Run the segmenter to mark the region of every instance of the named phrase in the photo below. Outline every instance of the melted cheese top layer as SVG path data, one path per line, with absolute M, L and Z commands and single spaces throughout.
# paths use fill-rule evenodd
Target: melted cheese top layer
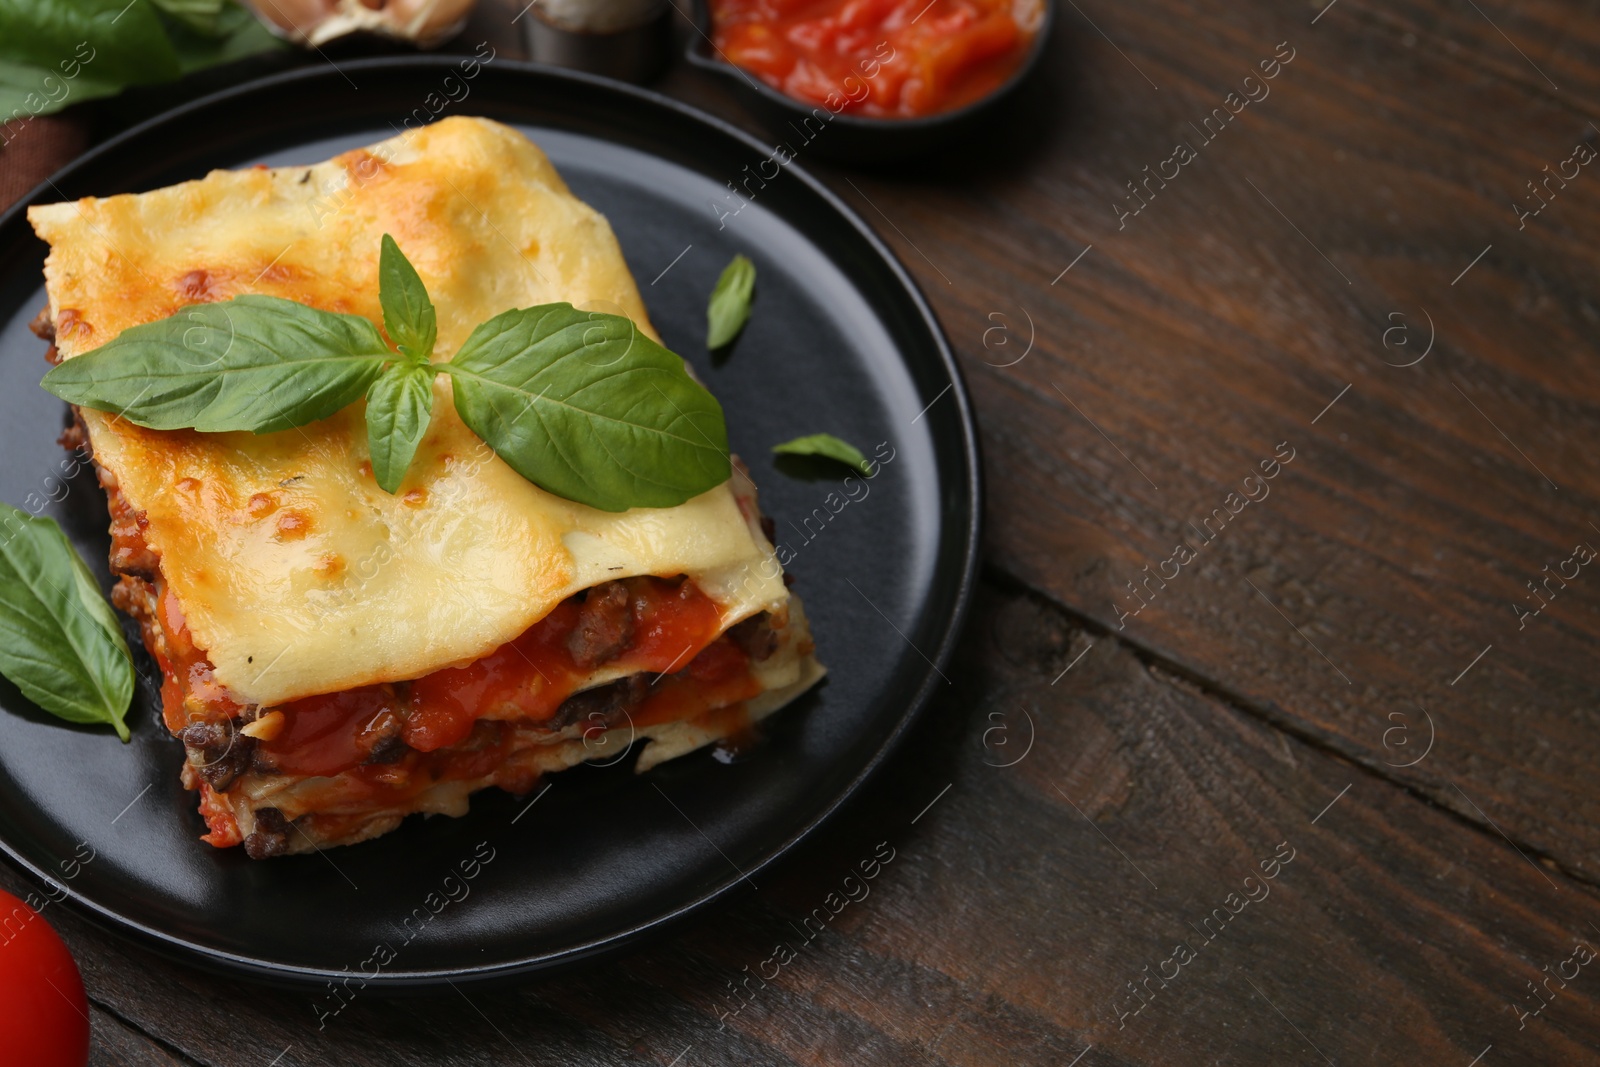
M 83 410 L 97 460 L 145 520 L 144 534 L 219 680 L 243 701 L 267 705 L 377 682 L 408 679 L 478 659 L 519 635 L 568 595 L 607 580 L 631 576 L 689 574 L 723 609 L 723 626 L 787 602 L 780 568 L 758 526 L 750 491 L 726 483 L 678 507 L 606 513 L 545 493 L 516 474 L 460 423 L 444 376 L 436 380 L 433 420 L 398 495 L 383 493 L 370 473 L 362 404 L 322 422 L 274 434 L 157 432 L 100 412 Z M 453 354 L 477 324 L 507 309 L 553 302 L 626 315 L 655 335 L 607 220 L 573 196 L 542 152 L 514 130 L 483 119 L 451 118 L 315 166 L 226 172 L 147 193 L 34 207 L 29 220 L 51 247 L 45 274 L 60 355 L 69 359 L 109 341 L 124 329 L 171 315 L 189 304 L 263 292 L 382 323 L 377 272 L 380 236 L 390 232 L 420 273 L 438 309 L 437 360 Z

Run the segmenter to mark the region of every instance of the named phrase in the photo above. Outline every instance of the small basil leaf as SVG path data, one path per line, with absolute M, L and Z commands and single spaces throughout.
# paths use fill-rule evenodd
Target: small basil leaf
M 366 420 L 372 469 L 379 486 L 391 495 L 397 492 L 430 421 L 433 403 L 432 383 L 437 371 L 436 366 L 401 362 L 393 365 L 372 384 L 367 396 Z
M 43 378 L 42 387 L 68 402 L 118 414 L 139 425 L 159 430 L 191 428 L 207 432 L 240 431 L 263 433 L 288 429 L 329 417 L 361 396 L 393 355 L 371 322 L 358 316 L 325 312 L 282 298 L 251 295 L 220 303 L 193 305 L 164 320 L 129 328 L 101 347 L 61 363 Z
M 566 303 L 508 311 L 477 327 L 449 363 L 435 365 L 452 375 L 456 407 L 464 422 L 519 474 L 552 493 L 604 511 L 675 506 L 726 481 L 731 475 L 724 417 L 719 403 L 689 375 L 681 359 L 637 330 L 626 317 L 577 310 Z
M 707 347 L 712 350 L 722 347 L 734 339 L 748 320 L 756 272 L 753 263 L 743 255 L 737 255 L 722 272 L 709 300 L 707 311 Z
M 386 330 L 404 355 L 416 362 L 426 362 L 431 356 L 437 335 L 437 321 L 435 308 L 419 275 L 389 234 L 384 234 L 381 243 L 379 275 L 380 281 L 380 297 Z
M 868 477 L 873 476 L 875 470 L 858 448 L 827 432 L 800 437 L 773 447 L 773 452 L 781 454 L 815 456 L 831 459 L 850 466 Z
M 109 723 L 125 742 L 130 734 L 124 720 L 134 692 L 134 671 L 129 651 L 115 616 L 90 573 L 55 522 L 0 504 L 0 674 L 11 680 L 28 699 L 57 717 L 76 723 Z

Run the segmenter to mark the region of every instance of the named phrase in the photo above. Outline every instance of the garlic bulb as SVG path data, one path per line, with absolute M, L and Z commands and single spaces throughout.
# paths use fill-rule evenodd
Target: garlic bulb
M 271 29 L 292 42 L 308 46 L 319 46 L 349 33 L 366 31 L 404 40 L 425 48 L 443 43 L 459 30 L 473 4 L 473 0 L 244 0 L 247 4 Z

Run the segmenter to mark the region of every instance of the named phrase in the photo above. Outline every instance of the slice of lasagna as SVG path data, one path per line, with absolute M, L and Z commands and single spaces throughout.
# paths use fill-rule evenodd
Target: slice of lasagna
M 799 603 L 787 589 L 747 473 L 735 459 L 733 479 L 677 507 L 606 513 L 555 496 L 522 479 L 462 424 L 439 376 L 431 425 L 397 494 L 384 493 L 372 476 L 361 403 L 303 428 L 268 434 L 153 431 L 100 411 L 81 409 L 63 443 L 90 448 L 110 505 L 116 604 L 137 619 L 161 671 L 164 724 L 186 745 L 185 785 L 198 791 L 211 845 L 242 845 L 255 858 L 358 842 L 392 830 L 411 812 L 463 815 L 471 792 L 492 785 L 525 794 L 542 774 L 590 759 L 614 760 L 639 738 L 638 771 L 736 734 L 793 699 L 822 676 Z M 395 235 L 439 306 L 437 358 L 449 358 L 476 324 L 508 309 L 556 302 L 626 316 L 654 338 L 641 298 L 606 219 L 573 196 L 542 152 L 514 130 L 486 120 L 454 118 L 314 166 L 223 172 L 154 192 L 34 207 L 29 220 L 51 249 L 46 268 L 49 307 L 38 326 L 57 362 L 91 351 L 130 327 L 170 316 L 188 305 L 259 292 L 382 322 L 377 273 L 380 235 Z

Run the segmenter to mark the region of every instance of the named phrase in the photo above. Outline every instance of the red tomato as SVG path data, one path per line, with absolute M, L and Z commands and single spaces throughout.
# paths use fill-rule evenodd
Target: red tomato
M 88 1061 L 90 1028 L 86 996 L 80 975 L 69 951 L 49 924 L 24 902 L 0 890 L 0 1049 L 5 1063 L 29 1067 L 85 1067 Z

